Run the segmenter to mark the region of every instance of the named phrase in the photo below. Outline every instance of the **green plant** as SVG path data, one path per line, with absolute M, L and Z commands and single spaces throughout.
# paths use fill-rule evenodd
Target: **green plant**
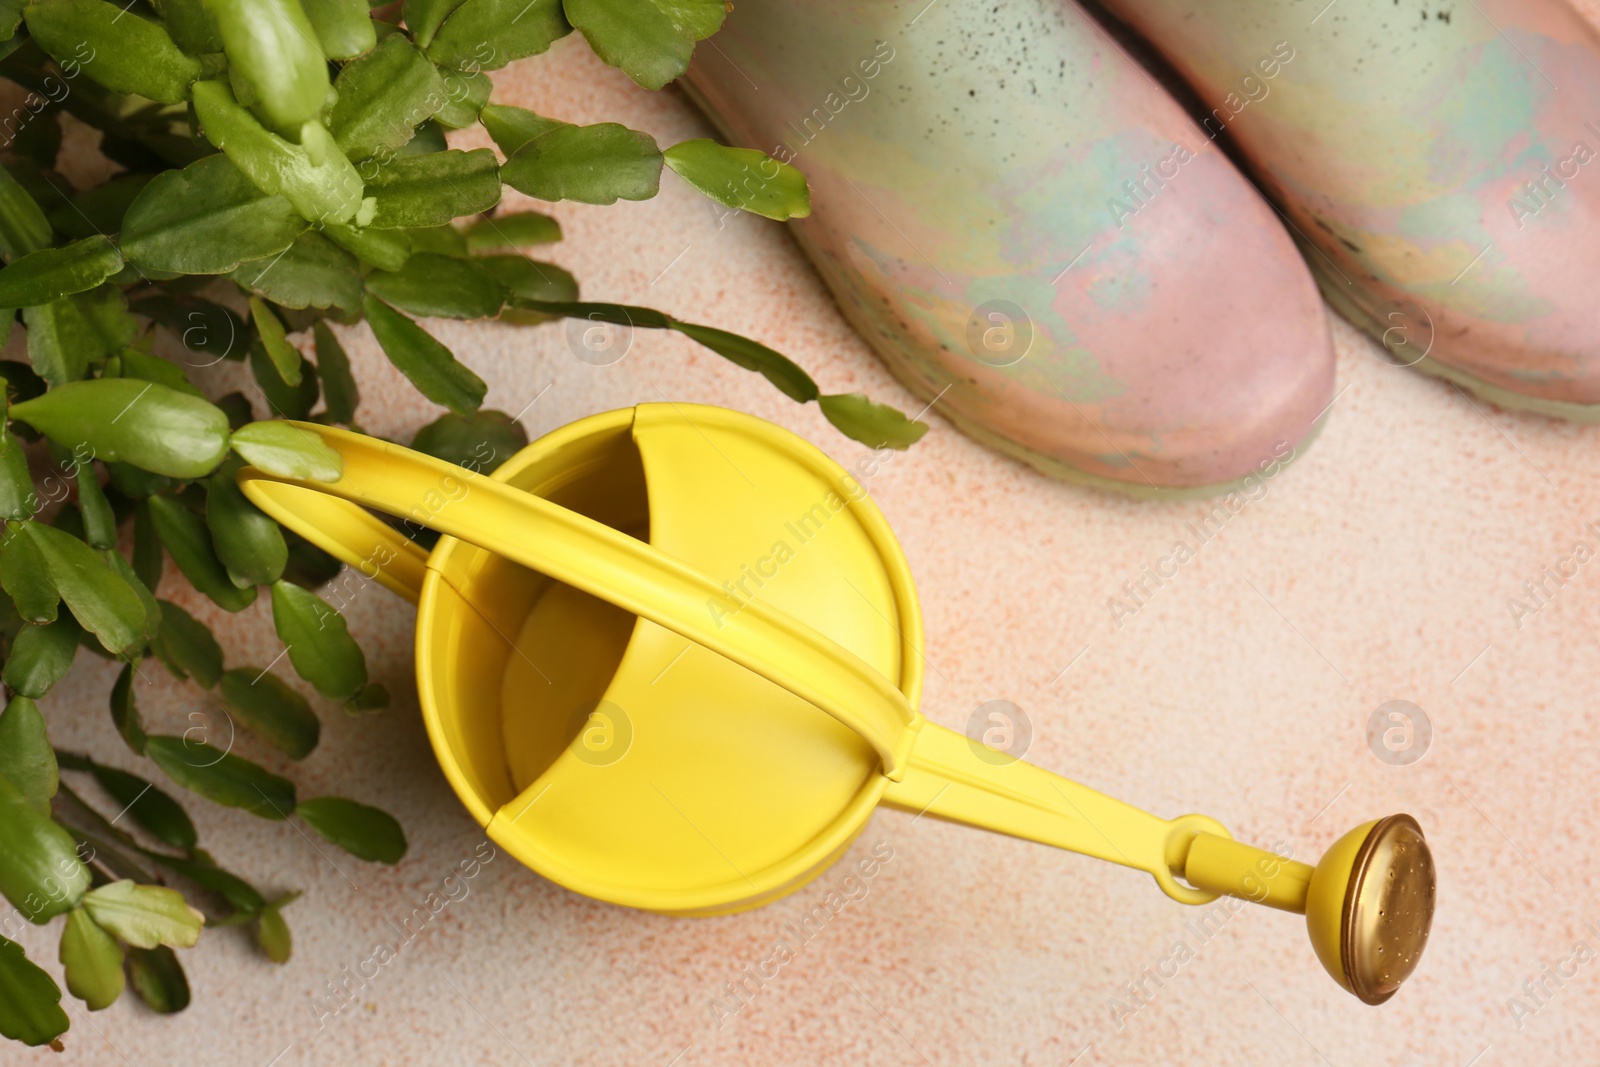
M 577 126 L 490 101 L 488 70 L 540 52 L 577 27 L 600 57 L 652 90 L 674 79 L 724 16 L 723 0 L 406 0 L 371 10 L 360 0 L 35 0 L 0 0 L 0 73 L 29 94 L 0 132 L 9 151 L 0 194 L 0 342 L 21 316 L 29 360 L 0 362 L 0 519 L 0 647 L 7 704 L 0 716 L 0 891 L 11 904 L 4 931 L 63 917 L 59 954 L 69 992 L 96 1010 L 118 999 L 126 980 L 157 1011 L 181 1010 L 190 994 L 174 949 L 193 946 L 203 926 L 247 925 L 269 959 L 287 960 L 292 944 L 282 911 L 295 894 L 271 899 L 203 851 L 184 807 L 148 779 L 52 747 L 36 701 L 68 674 L 80 650 L 123 662 L 109 698 L 112 724 L 128 747 L 183 789 L 271 820 L 293 818 L 364 860 L 397 863 L 407 848 L 402 828 L 385 812 L 341 797 L 300 799 L 292 782 L 204 737 L 146 732 L 134 682 L 151 660 L 216 696 L 237 724 L 293 760 L 316 747 L 321 724 L 307 697 L 272 669 L 228 665 L 210 629 L 175 603 L 154 596 L 168 557 L 195 591 L 230 613 L 249 607 L 265 587 L 290 668 L 320 694 L 359 715 L 388 704 L 337 611 L 314 591 L 337 574 L 339 563 L 255 510 L 233 482 L 240 465 L 329 481 L 340 476 L 338 455 L 285 421 L 260 422 L 242 393 L 210 400 L 189 374 L 222 360 L 247 360 L 272 417 L 355 425 L 360 396 L 333 324 L 368 322 L 385 354 L 427 398 L 449 410 L 412 442 L 438 456 L 486 470 L 527 441 L 514 419 L 480 408 L 486 385 L 413 319 L 417 315 L 537 323 L 565 317 L 681 332 L 825 414 L 846 435 L 875 446 L 908 447 L 926 428 L 860 396 L 824 396 L 803 369 L 759 342 L 643 308 L 580 301 L 572 276 L 521 251 L 560 238 L 558 222 L 538 212 L 495 214 L 503 183 L 538 198 L 605 204 L 655 195 L 664 165 L 723 205 L 781 220 L 809 212 L 804 177 L 765 155 L 698 139 L 661 150 L 649 136 L 613 123 Z M 0 936 L 0 1036 L 56 1047 L 69 1024 L 54 980 Z M 75 191 L 55 170 L 62 110 L 102 132 L 101 151 L 124 169 L 100 186 Z M 443 131 L 482 122 L 503 154 L 448 149 Z M 91 778 L 140 831 L 132 834 L 78 791 Z M 314 360 L 289 337 L 309 330 Z

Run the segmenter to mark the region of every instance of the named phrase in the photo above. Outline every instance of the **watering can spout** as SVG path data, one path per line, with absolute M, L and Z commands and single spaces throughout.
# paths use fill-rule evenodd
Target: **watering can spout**
M 1127 866 L 1150 874 L 1171 898 L 1197 906 L 1226 895 L 1305 917 L 1313 948 L 1324 967 L 1339 984 L 1369 1005 L 1386 1001 L 1415 969 L 1428 936 L 1434 905 L 1435 875 L 1431 853 L 1415 819 L 1401 814 L 1360 825 L 1339 839 L 1315 866 L 1236 841 L 1217 820 L 1199 814 L 1165 820 L 1036 766 L 987 749 L 981 743 L 930 722 L 920 730 L 905 780 L 890 786 L 883 799 L 889 805 L 1039 842 Z

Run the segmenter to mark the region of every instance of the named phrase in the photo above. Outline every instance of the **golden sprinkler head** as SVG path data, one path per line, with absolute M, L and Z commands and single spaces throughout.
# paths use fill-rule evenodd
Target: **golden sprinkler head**
M 1375 1006 L 1389 999 L 1416 968 L 1428 938 L 1435 906 L 1436 873 L 1431 853 L 1418 822 L 1409 815 L 1397 814 L 1359 826 L 1336 841 L 1317 865 L 1311 879 L 1306 906 L 1307 925 L 1316 954 L 1331 975 L 1362 1001 Z

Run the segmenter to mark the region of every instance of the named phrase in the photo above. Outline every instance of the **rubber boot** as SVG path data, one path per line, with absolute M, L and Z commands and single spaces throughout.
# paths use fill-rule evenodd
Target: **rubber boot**
M 740 0 L 717 36 L 699 49 L 687 82 L 692 94 L 732 143 L 759 148 L 802 169 L 811 184 L 813 212 L 792 230 L 848 317 L 900 379 L 964 431 L 1052 475 L 1140 494 L 1208 494 L 1246 477 L 1273 474 L 1302 446 L 1332 397 L 1333 361 L 1328 325 L 1314 282 L 1274 212 L 1184 112 L 1075 5 L 1054 0 L 1006 0 L 985 4 Z
M 1287 214 L 1330 303 L 1382 342 L 1393 360 L 1445 378 L 1501 405 L 1586 421 L 1600 420 L 1600 303 L 1593 290 L 1600 273 L 1600 49 L 1593 29 L 1562 3 L 1545 0 L 1482 0 L 1459 5 L 1393 0 L 1227 0 L 1103 0 L 1109 9 L 1160 50 L 1203 100 L 1208 132 L 1230 138 L 1263 188 Z

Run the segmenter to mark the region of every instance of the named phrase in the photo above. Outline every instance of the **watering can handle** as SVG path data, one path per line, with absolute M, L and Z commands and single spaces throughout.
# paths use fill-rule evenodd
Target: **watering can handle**
M 923 719 L 897 687 L 855 655 L 811 627 L 766 604 L 752 602 L 713 626 L 703 606 L 722 591 L 709 577 L 644 542 L 531 493 L 389 442 L 334 428 L 296 421 L 293 425 L 314 434 L 342 457 L 344 473 L 334 482 L 280 476 L 246 466 L 237 478 L 248 499 L 271 517 L 410 600 L 419 598 L 428 555 L 356 504 L 400 517 L 424 514 L 428 526 L 502 556 L 654 622 L 749 669 L 820 708 L 864 738 L 878 753 L 886 778 L 902 779 Z

